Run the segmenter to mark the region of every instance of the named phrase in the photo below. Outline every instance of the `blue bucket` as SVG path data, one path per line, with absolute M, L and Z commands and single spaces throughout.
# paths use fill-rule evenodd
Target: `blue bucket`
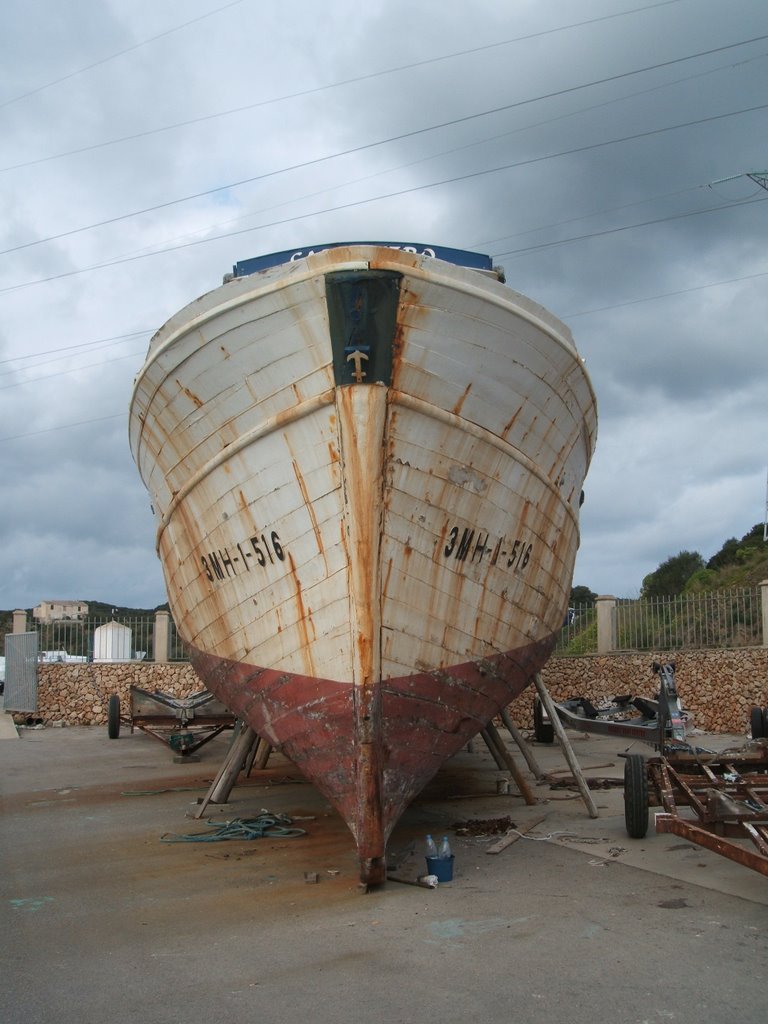
M 439 882 L 447 882 L 452 880 L 453 876 L 453 871 L 454 855 L 447 859 L 426 857 L 427 873 L 436 876 Z

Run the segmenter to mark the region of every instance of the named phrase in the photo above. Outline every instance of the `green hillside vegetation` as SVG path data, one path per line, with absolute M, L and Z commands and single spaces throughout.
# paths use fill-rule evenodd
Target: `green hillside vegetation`
M 684 593 L 698 593 L 716 590 L 750 587 L 768 579 L 768 544 L 763 540 L 764 524 L 757 524 L 740 539 L 734 538 L 727 539 L 721 549 L 706 562 L 699 552 L 683 551 L 669 558 L 643 580 L 641 598 L 672 596 Z

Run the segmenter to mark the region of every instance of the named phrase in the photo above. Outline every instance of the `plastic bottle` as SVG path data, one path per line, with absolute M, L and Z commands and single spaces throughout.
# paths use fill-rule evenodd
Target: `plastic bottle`
M 431 834 L 426 835 L 426 858 L 438 858 L 438 852 L 436 844 Z
M 450 860 L 452 853 L 450 845 L 447 836 L 443 836 L 440 843 L 438 855 L 438 858 L 442 860 Z

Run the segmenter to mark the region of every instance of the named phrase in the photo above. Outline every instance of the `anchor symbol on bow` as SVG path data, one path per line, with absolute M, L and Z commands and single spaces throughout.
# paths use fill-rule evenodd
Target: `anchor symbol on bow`
M 362 368 L 362 360 L 368 361 L 369 357 L 366 353 L 357 349 L 347 355 L 347 362 L 351 361 L 355 364 L 352 373 L 356 383 L 360 384 L 367 375 Z

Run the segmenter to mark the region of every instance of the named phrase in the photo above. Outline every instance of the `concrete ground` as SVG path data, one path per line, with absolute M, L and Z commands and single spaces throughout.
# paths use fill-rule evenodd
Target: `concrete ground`
M 8 716 L 0 718 L 0 791 L 2 795 L 2 904 L 3 964 L 0 982 L 0 1019 L 8 1024 L 90 1024 L 94 1022 L 160 1024 L 185 1019 L 273 1024 L 291 1021 L 447 1024 L 476 1018 L 484 1024 L 509 1021 L 540 1022 L 763 1022 L 766 1004 L 765 966 L 768 955 L 768 878 L 673 836 L 652 834 L 640 841 L 626 838 L 620 787 L 593 789 L 600 817 L 590 819 L 577 793 L 535 784 L 536 806 L 496 792 L 500 774 L 481 745 L 452 759 L 403 817 L 390 844 L 390 851 L 416 850 L 400 865 L 399 877 L 414 878 L 425 870 L 422 851 L 424 833 L 448 834 L 455 853 L 454 879 L 433 890 L 393 881 L 366 896 L 359 893 L 353 844 L 346 827 L 322 797 L 280 756 L 233 790 L 228 806 L 209 808 L 206 818 L 256 817 L 263 810 L 291 815 L 307 834 L 299 838 L 206 843 L 163 843 L 161 836 L 206 832 L 207 826 L 192 817 L 226 751 L 227 737 L 219 737 L 200 751 L 200 763 L 175 764 L 169 747 L 140 731 L 109 741 L 104 728 L 8 729 Z M 588 778 L 620 778 L 626 742 L 569 734 Z M 487 854 L 498 836 L 456 834 L 455 827 L 509 815 L 520 829 L 541 818 L 534 830 L 497 855 Z M 559 746 L 533 746 L 543 769 L 567 774 Z M 738 737 L 699 737 L 702 746 L 742 742 Z

